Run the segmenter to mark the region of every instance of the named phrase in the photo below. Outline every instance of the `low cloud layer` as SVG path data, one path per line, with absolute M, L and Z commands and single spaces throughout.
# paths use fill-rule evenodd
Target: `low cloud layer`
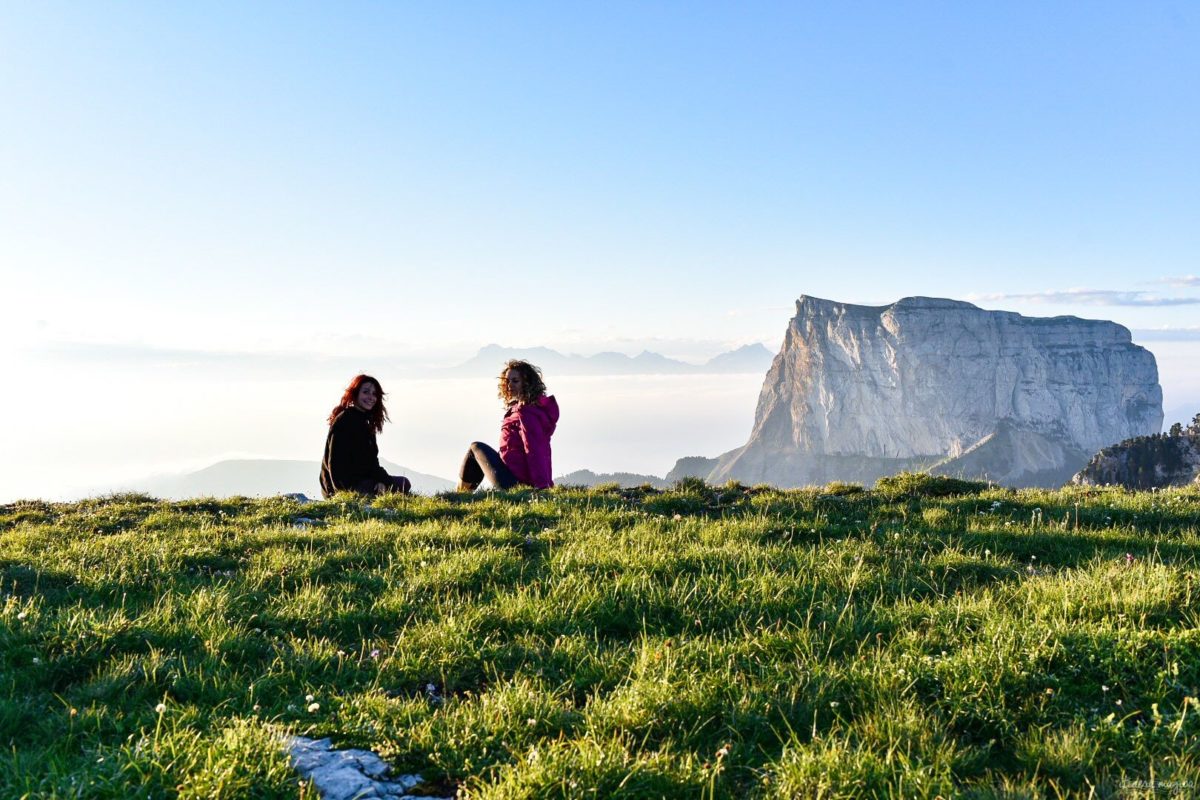
M 1157 341 L 1200 342 L 1200 327 L 1173 328 L 1165 327 L 1152 329 L 1136 329 L 1131 332 L 1134 338 L 1138 342 Z
M 1081 289 L 1069 289 L 1057 291 L 977 295 L 971 296 L 971 300 L 996 302 L 1016 300 L 1041 304 L 1103 306 L 1146 307 L 1162 307 L 1200 305 L 1200 297 L 1167 297 L 1144 291 L 1128 291 Z
M 1172 277 L 1161 279 L 1158 283 L 1164 283 L 1170 286 L 1178 288 L 1196 287 L 1200 287 L 1200 276 L 1190 275 L 1185 276 Z

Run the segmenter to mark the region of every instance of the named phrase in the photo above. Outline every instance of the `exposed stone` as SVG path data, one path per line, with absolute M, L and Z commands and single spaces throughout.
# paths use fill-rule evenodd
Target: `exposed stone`
M 664 481 L 668 486 L 683 478 L 692 477 L 706 478 L 718 464 L 718 459 L 709 458 L 701 456 L 692 456 L 678 459 L 675 465 L 665 476 Z
M 295 769 L 316 788 L 324 800 L 370 800 L 380 798 L 395 800 L 431 800 L 429 795 L 409 793 L 424 782 L 420 775 L 400 775 L 389 778 L 390 766 L 374 752 L 358 749 L 334 750 L 329 739 L 315 740 L 295 735 L 287 740 L 287 746 Z
M 1173 436 L 1160 435 L 1131 439 L 1101 450 L 1071 479 L 1075 485 L 1114 485 L 1136 490 L 1185 486 L 1191 484 L 1200 485 L 1200 430 L 1195 433 Z
M 753 432 L 746 445 L 722 456 L 707 480 L 798 486 L 837 480 L 864 483 L 906 469 L 923 469 L 959 477 L 988 479 L 1010 486 L 1061 485 L 1085 464 L 1090 453 L 1127 438 L 1159 431 L 1162 423 L 1162 398 L 1154 355 L 1133 343 L 1129 331 L 1116 323 L 1071 317 L 1033 318 L 1010 312 L 987 311 L 965 302 L 921 297 L 904 299 L 885 307 L 866 307 L 801 296 L 781 349 L 768 373 L 759 400 Z

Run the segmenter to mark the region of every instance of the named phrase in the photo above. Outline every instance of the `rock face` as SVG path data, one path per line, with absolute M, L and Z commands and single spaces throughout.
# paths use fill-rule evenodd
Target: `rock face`
M 708 477 L 712 483 L 730 479 L 792 487 L 838 480 L 868 483 L 903 469 L 924 469 L 957 477 L 986 478 L 1010 486 L 1061 485 L 1084 465 L 1092 453 L 1115 442 L 1161 430 L 1162 396 L 1153 354 L 1132 343 L 1129 331 L 1116 323 L 1067 317 L 1033 318 L 1010 312 L 987 311 L 965 302 L 921 297 L 903 299 L 886 307 L 866 307 L 801 296 L 781 349 L 769 370 L 758 403 L 753 433 L 745 446 L 722 456 Z
M 1077 485 L 1115 485 L 1134 490 L 1140 490 L 1200 484 L 1200 425 L 1176 436 L 1161 434 L 1130 439 L 1102 450 L 1091 458 L 1085 467 L 1071 479 Z

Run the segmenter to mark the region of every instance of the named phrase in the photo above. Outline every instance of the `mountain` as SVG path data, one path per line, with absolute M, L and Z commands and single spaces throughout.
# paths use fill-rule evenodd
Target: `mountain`
M 928 469 L 941 474 L 988 479 L 1010 486 L 1059 485 L 1082 467 L 1091 453 L 1115 442 L 1161 430 L 1162 398 L 1154 355 L 1132 342 L 1128 329 L 1114 323 L 1068 317 L 1032 318 L 1009 312 L 983 310 L 966 302 L 924 297 L 906 298 L 887 306 L 873 308 L 802 296 L 760 393 L 753 431 L 747 444 L 720 457 L 707 480 L 798 486 L 838 480 L 867 483 L 905 469 Z
M 527 348 L 511 348 L 493 344 L 481 348 L 477 354 L 467 361 L 443 372 L 445 374 L 467 376 L 498 375 L 500 367 L 508 360 L 521 359 L 537 365 L 548 375 L 690 374 L 764 372 L 770 364 L 773 356 L 769 350 L 759 342 L 714 357 L 701 365 L 680 361 L 647 350 L 633 357 L 618 352 L 604 352 L 589 356 L 573 354 L 565 355 L 545 347 Z
M 1130 439 L 1099 451 L 1071 481 L 1077 485 L 1118 485 L 1134 491 L 1192 484 L 1200 485 L 1200 426 L 1193 427 L 1173 434 L 1157 434 Z
M 121 489 L 147 492 L 155 496 L 173 499 L 202 496 L 270 496 L 279 494 L 302 493 L 311 498 L 319 498 L 321 494 L 319 482 L 320 463 L 315 461 L 289 460 L 237 460 L 221 461 L 198 471 L 177 475 L 153 477 L 131 482 Z M 417 472 L 381 459 L 381 464 L 390 474 L 408 476 L 416 493 L 428 494 L 455 489 L 455 484 L 446 479 Z
M 705 372 L 736 373 L 764 373 L 770 366 L 774 357 L 773 353 L 761 343 L 755 343 L 715 356 L 704 364 Z
M 670 485 L 661 478 L 653 475 L 647 475 L 623 472 L 607 473 L 595 473 L 587 469 L 583 469 L 555 478 L 555 484 L 562 486 L 582 486 L 591 487 L 608 483 L 616 483 L 625 488 L 647 485 L 660 489 L 666 488 Z
M 667 474 L 664 479 L 669 485 L 681 479 L 691 477 L 707 478 L 718 465 L 719 459 L 697 456 L 679 458 L 675 465 Z

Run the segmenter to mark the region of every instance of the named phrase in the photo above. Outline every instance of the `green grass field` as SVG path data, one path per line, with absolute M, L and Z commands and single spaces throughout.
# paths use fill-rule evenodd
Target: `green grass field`
M 351 495 L 304 505 L 282 498 L 164 502 L 134 495 L 64 504 L 25 502 L 0 507 L 0 797 L 313 797 L 290 768 L 279 741 L 285 732 L 332 738 L 337 745 L 372 748 L 402 772 L 421 772 L 440 793 L 479 797 L 1151 797 L 1200 795 L 1200 490 L 1134 494 L 1109 490 L 1011 491 L 916 476 L 899 476 L 866 493 L 845 485 L 793 492 L 685 482 L 672 491 L 605 489 L 385 498 L 368 505 Z

